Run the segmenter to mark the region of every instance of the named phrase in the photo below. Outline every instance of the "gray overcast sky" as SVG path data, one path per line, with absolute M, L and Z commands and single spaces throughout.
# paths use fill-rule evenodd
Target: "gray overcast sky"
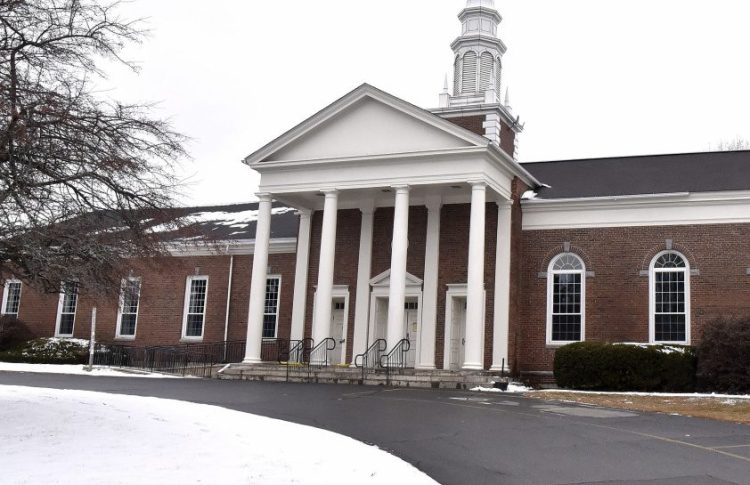
M 158 114 L 172 118 L 176 127 L 194 139 L 189 147 L 193 157 L 184 173 L 192 175 L 185 202 L 191 205 L 251 201 L 259 178 L 239 160 L 365 81 L 424 108 L 436 107 L 445 74 L 451 70 L 452 54 L 449 46 L 461 29 L 456 17 L 466 0 L 212 0 L 137 0 L 123 8 L 124 15 L 146 17 L 152 34 L 143 45 L 127 49 L 126 56 L 142 65 L 139 76 L 120 68 L 111 69 L 107 85 L 113 98 L 160 102 Z M 520 142 L 521 162 L 588 157 L 698 151 L 739 136 L 750 139 L 750 2 L 743 0 L 495 0 L 503 19 L 499 35 L 509 48 L 504 60 L 504 82 L 510 86 L 512 107 L 527 125 Z

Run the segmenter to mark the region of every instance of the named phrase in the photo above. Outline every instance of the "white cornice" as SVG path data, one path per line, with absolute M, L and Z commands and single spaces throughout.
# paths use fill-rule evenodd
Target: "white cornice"
M 750 191 L 728 191 L 724 192 L 656 194 L 606 197 L 558 199 L 539 199 L 522 201 L 524 230 L 540 230 L 586 228 L 652 226 L 693 225 L 750 223 Z
M 171 256 L 180 257 L 211 256 L 238 255 L 250 255 L 254 254 L 255 246 L 255 240 L 236 240 L 234 241 L 219 241 L 203 243 L 202 244 L 190 242 L 168 244 L 167 249 Z M 277 238 L 270 240 L 269 249 L 269 254 L 292 254 L 296 252 L 297 242 L 296 238 Z
M 280 136 L 244 159 L 245 163 L 255 168 L 262 163 L 270 163 L 262 161 L 269 156 L 308 133 L 362 99 L 368 97 L 385 104 L 397 110 L 410 115 L 428 124 L 445 131 L 476 146 L 485 146 L 489 141 L 483 137 L 403 100 L 378 89 L 368 84 L 363 84 L 354 90 Z

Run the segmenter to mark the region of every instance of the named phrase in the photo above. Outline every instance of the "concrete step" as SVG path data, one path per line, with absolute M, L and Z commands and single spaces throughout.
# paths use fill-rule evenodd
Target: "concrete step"
M 342 366 L 318 367 L 295 366 L 288 369 L 285 365 L 271 364 L 231 364 L 215 376 L 221 379 L 234 379 L 276 382 L 285 382 L 339 384 L 382 386 L 426 388 L 465 389 L 480 386 L 491 386 L 493 381 L 500 380 L 498 374 L 485 371 L 461 371 L 405 369 L 388 373 L 383 370 L 369 370 L 363 374 L 362 369 Z

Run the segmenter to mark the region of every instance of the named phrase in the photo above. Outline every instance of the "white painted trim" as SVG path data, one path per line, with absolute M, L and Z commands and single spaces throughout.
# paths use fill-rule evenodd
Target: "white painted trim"
M 453 135 L 470 143 L 480 146 L 488 145 L 488 140 L 476 134 L 427 111 L 367 84 L 363 84 L 355 89 L 266 145 L 245 158 L 243 162 L 252 167 L 261 163 L 264 159 L 298 139 L 309 133 L 362 99 L 367 98 L 373 99 Z
M 524 230 L 540 230 L 611 227 L 693 225 L 750 223 L 750 191 L 726 191 L 728 192 L 682 193 L 591 198 L 555 199 L 550 200 L 538 199 L 522 201 Z
M 171 256 L 180 257 L 212 256 L 223 255 L 253 255 L 255 252 L 255 240 L 236 240 L 232 241 L 224 241 L 208 242 L 201 244 L 190 241 L 180 242 L 173 242 L 166 245 L 166 249 Z M 297 249 L 297 238 L 278 238 L 270 240 L 269 247 L 269 254 L 294 254 Z
M 340 365 L 346 365 L 348 334 L 348 325 L 350 296 L 349 287 L 346 285 L 334 285 L 332 292 L 332 296 L 331 305 L 333 305 L 333 301 L 337 299 L 344 299 L 344 318 L 342 328 L 342 336 L 343 342 L 336 342 L 336 346 L 342 345 Z M 329 335 L 332 335 L 331 330 L 331 325 L 334 323 L 332 318 L 329 327 Z
M 369 280 L 369 285 L 375 288 L 389 288 L 390 285 L 385 283 L 390 279 L 391 270 L 389 269 L 376 276 Z M 412 287 L 421 287 L 424 281 L 408 272 L 406 272 L 405 284 L 407 288 Z M 386 290 L 386 294 L 388 293 Z
M 64 290 L 64 284 L 61 285 L 61 290 L 59 294 L 58 305 L 55 330 L 55 337 L 68 338 L 73 337 L 75 329 L 75 325 L 77 316 L 77 309 L 79 301 L 80 293 L 80 288 L 76 288 L 76 297 L 75 308 L 73 314 L 73 325 L 70 334 L 60 334 L 60 328 L 63 305 L 65 295 Z
M 295 340 L 302 340 L 304 337 L 304 323 L 306 312 L 308 284 L 309 260 L 311 236 L 311 228 L 312 212 L 308 210 L 300 211 L 300 222 L 298 234 L 297 248 L 295 268 L 294 293 L 293 298 L 292 315 L 290 339 Z
M 691 314 L 691 272 L 690 263 L 687 257 L 681 252 L 674 250 L 666 250 L 660 252 L 652 258 L 649 268 L 649 343 L 654 344 L 669 344 L 690 345 L 691 341 L 691 329 L 692 325 Z M 683 272 L 685 276 L 685 312 L 686 340 L 681 342 L 679 341 L 656 341 L 655 336 L 655 272 Z M 656 261 L 664 254 L 675 254 L 681 257 L 685 263 L 685 268 L 672 268 L 656 270 L 655 265 Z
M 0 307 L 0 315 L 15 315 L 17 318 L 20 311 L 20 307 L 23 289 L 23 285 L 21 281 L 17 279 L 9 279 L 5 281 L 3 290 L 2 303 Z M 11 284 L 19 284 L 19 307 L 17 313 L 7 313 L 7 306 L 9 294 L 9 288 Z
M 369 345 L 368 334 L 368 327 L 370 307 L 369 302 L 370 287 L 369 283 L 371 272 L 374 223 L 374 205 L 370 204 L 361 208 L 361 220 L 357 277 L 354 322 L 352 365 L 355 365 L 356 355 L 365 352 Z
M 139 315 L 141 303 L 142 281 L 142 277 L 129 277 L 121 279 L 121 288 L 118 307 L 116 326 L 115 339 L 120 340 L 133 340 L 136 338 Z M 138 301 L 135 315 L 136 315 L 133 335 L 121 335 L 122 325 L 122 321 L 124 301 L 124 292 L 128 281 L 138 281 L 139 285 L 138 292 Z
M 202 341 L 205 333 L 206 319 L 206 313 L 208 305 L 209 277 L 208 275 L 191 275 L 186 278 L 185 293 L 184 299 L 182 331 L 181 336 L 181 341 Z M 201 280 L 205 280 L 206 282 L 205 296 L 203 308 L 203 319 L 200 336 L 186 336 L 186 330 L 190 298 L 190 293 L 192 281 L 198 281 Z
M 467 284 L 448 284 L 446 294 L 446 307 L 444 331 L 444 338 L 443 369 L 446 370 L 450 369 L 450 341 L 452 334 L 452 329 L 453 313 L 452 315 L 453 301 L 456 298 L 467 298 L 468 294 L 467 289 Z M 484 295 L 483 313 L 482 320 L 485 321 L 486 317 L 486 289 Z M 459 369 L 463 369 L 463 363 L 459 363 Z M 485 345 L 483 340 L 482 345 Z
M 576 254 L 568 252 L 558 254 L 549 262 L 547 274 L 547 293 L 546 326 L 546 345 L 552 347 L 562 346 L 573 343 L 582 342 L 586 340 L 585 334 L 586 322 L 586 268 L 584 260 Z M 581 274 L 581 336 L 580 340 L 570 341 L 552 341 L 552 335 L 554 276 L 560 274 Z M 569 255 L 573 256 L 580 261 L 583 269 L 577 270 L 553 270 L 553 267 L 559 257 Z
M 265 340 L 269 340 L 278 339 L 278 335 L 280 312 L 281 305 L 282 283 L 282 276 L 279 274 L 269 274 L 266 276 L 265 295 L 268 291 L 268 280 L 272 279 L 276 279 L 279 281 L 278 290 L 278 294 L 276 310 L 276 319 L 274 333 L 274 337 L 269 337 L 263 336 L 262 338 Z M 264 299 L 264 321 L 266 315 L 268 315 L 265 311 L 265 297 Z
M 383 287 L 373 287 L 370 296 L 370 306 L 369 325 L 368 336 L 370 345 L 375 339 L 377 305 L 377 300 L 382 300 L 389 301 L 389 291 L 387 286 Z M 418 335 L 415 341 L 419 342 L 421 338 L 423 317 L 423 294 L 421 287 L 411 286 L 407 286 L 405 293 L 405 301 L 416 298 L 418 305 Z M 420 347 L 417 343 L 415 358 L 415 366 L 420 360 Z

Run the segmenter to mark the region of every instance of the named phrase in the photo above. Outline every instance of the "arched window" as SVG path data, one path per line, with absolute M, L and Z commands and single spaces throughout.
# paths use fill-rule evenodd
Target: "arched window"
M 496 90 L 498 99 L 503 99 L 501 98 L 502 74 L 502 63 L 499 57 L 496 60 Z
M 685 256 L 673 251 L 665 251 L 660 253 L 652 260 L 650 268 L 650 342 L 655 343 L 690 343 L 690 285 L 689 281 L 690 273 L 689 265 Z
M 584 263 L 579 257 L 571 253 L 563 253 L 554 258 L 549 265 L 548 274 L 547 329 L 547 344 L 563 344 L 585 340 L 585 278 L 586 272 Z
M 476 92 L 477 84 L 477 56 L 475 52 L 471 51 L 466 53 L 463 57 L 462 82 L 462 94 L 470 94 Z

